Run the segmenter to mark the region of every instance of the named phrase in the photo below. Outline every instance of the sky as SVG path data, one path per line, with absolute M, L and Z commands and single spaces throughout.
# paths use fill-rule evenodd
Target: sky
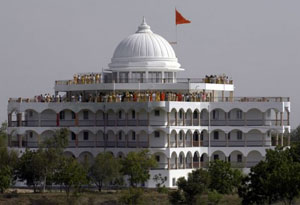
M 98 72 L 106 68 L 111 59 L 114 49 L 121 40 L 136 31 L 144 15 L 152 31 L 171 41 L 176 41 L 175 16 L 175 7 L 187 18 L 191 20 L 191 24 L 177 26 L 177 36 L 178 44 L 173 46 L 181 66 L 186 69 L 179 77 L 188 77 L 199 78 L 212 74 L 225 74 L 233 78 L 235 85 L 235 96 L 282 96 L 291 98 L 291 123 L 293 128 L 300 124 L 300 97 L 299 93 L 300 69 L 300 0 L 294 0 L 196 0 L 69 0 L 0 0 L 0 68 L 1 72 L 0 91 L 0 121 L 7 120 L 7 102 L 10 97 L 32 97 L 40 94 L 53 93 L 54 81 L 59 80 L 71 79 L 74 73 L 91 72 Z

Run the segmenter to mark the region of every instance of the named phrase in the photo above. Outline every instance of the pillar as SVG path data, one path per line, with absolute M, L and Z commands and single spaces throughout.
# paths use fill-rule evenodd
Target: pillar
M 115 147 L 118 147 L 118 134 L 119 133 L 115 134 Z
M 170 139 L 170 134 L 167 134 L 168 144 L 168 148 L 170 148 L 171 147 L 170 142 L 171 144 Z
M 17 127 L 23 126 L 22 125 L 22 113 L 17 113 Z
M 247 147 L 247 136 L 245 132 L 244 135 L 244 146 Z
M 147 138 L 148 144 L 148 148 L 150 148 L 150 136 L 149 132 Z
M 128 112 L 126 112 L 125 115 L 125 120 L 126 122 L 125 121 L 127 127 L 128 125 Z
M 125 134 L 126 146 L 127 149 L 128 147 L 128 134 Z
M 186 169 L 186 165 L 187 157 L 183 158 L 183 169 Z
M 167 126 L 170 126 L 170 112 L 167 112 Z
M 222 102 L 226 101 L 225 100 L 225 91 L 223 89 L 222 94 Z
M 275 126 L 279 125 L 278 124 L 278 112 L 276 110 L 275 121 Z
M 244 113 L 244 126 L 247 126 L 247 117 L 246 112 L 242 112 Z
M 176 110 L 175 115 L 175 126 L 178 126 L 178 112 Z
M 288 110 L 287 115 L 287 126 L 290 126 L 290 112 Z
M 8 116 L 8 127 L 11 127 L 12 125 L 12 113 L 9 113 Z
M 38 113 L 38 127 L 41 127 L 41 113 Z
M 283 133 L 281 133 L 281 146 L 283 146 Z
M 183 134 L 183 146 L 186 147 L 186 134 Z
M 168 170 L 170 170 L 171 169 L 170 164 L 170 158 L 167 158 L 168 162 Z
M 175 137 L 176 143 L 176 147 L 178 147 L 178 134 L 176 132 Z
M 278 146 L 279 144 L 279 133 L 277 131 L 276 136 L 276 144 L 274 145 Z
M 78 135 L 78 134 L 76 134 L 75 145 L 77 148 L 79 144 Z
M 56 126 L 59 127 L 60 125 L 60 113 L 57 113 L 56 116 Z
M 183 110 L 182 118 L 183 116 L 183 126 L 186 126 L 185 116 L 186 114 Z
M 280 126 L 283 126 L 283 112 L 280 112 Z
M 225 126 L 229 125 L 228 124 L 228 112 L 225 112 Z
M 75 126 L 78 126 L 79 124 L 79 113 L 75 113 Z
M 191 158 L 191 167 L 193 170 L 194 165 L 193 167 L 193 155 Z
M 228 133 L 225 133 L 226 143 L 226 147 L 228 147 Z
M 22 148 L 22 135 L 18 134 L 17 136 L 18 138 L 18 142 L 19 148 Z
M 262 147 L 266 146 L 265 145 L 264 140 L 265 142 L 265 135 L 263 133 L 262 138 Z
M 175 166 L 177 170 L 178 168 L 178 157 L 176 157 L 175 160 Z
M 200 123 L 201 119 L 200 121 L 201 117 L 201 111 L 199 111 L 198 116 L 198 125 L 201 126 L 201 121 Z
M 191 116 L 191 126 L 194 126 L 193 121 L 193 117 L 194 113 L 192 111 Z

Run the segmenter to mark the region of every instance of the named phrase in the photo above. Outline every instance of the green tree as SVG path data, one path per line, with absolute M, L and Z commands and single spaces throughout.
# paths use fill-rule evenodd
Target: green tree
M 32 186 L 34 190 L 34 192 L 37 192 L 38 187 L 40 186 L 45 176 L 45 168 L 44 170 L 45 160 L 43 154 L 41 150 L 35 150 L 37 151 L 26 149 L 25 153 L 20 157 L 17 164 L 16 173 L 17 178 L 22 181 L 26 181 L 27 186 L 31 187 Z
M 75 159 L 74 158 L 62 157 L 58 167 L 55 173 L 55 183 L 61 185 L 62 183 L 68 198 L 72 189 L 76 192 L 78 191 L 81 186 L 89 183 L 87 176 L 87 173 L 85 168 Z
M 209 168 L 208 170 L 210 175 L 211 181 L 209 188 L 212 190 L 216 190 L 218 192 L 222 194 L 231 194 L 239 185 L 241 183 L 242 175 L 241 171 L 238 169 L 232 169 L 230 163 L 228 162 L 223 161 L 219 160 L 215 160 L 210 163 Z
M 89 170 L 89 175 L 93 183 L 94 182 L 97 186 L 99 191 L 101 191 L 103 185 L 107 185 L 111 182 L 117 180 L 121 175 L 120 171 L 121 169 L 121 165 L 119 159 L 115 158 L 111 153 L 106 152 L 98 154 Z
M 153 155 L 150 155 L 148 150 L 141 150 L 143 151 L 135 152 L 129 152 L 127 156 L 122 161 L 122 170 L 123 174 L 128 176 L 129 178 L 130 186 L 135 187 L 140 183 L 144 183 L 150 178 L 150 174 L 149 173 L 150 169 L 155 167 L 157 166 L 157 162 L 154 157 Z
M 197 196 L 199 196 L 205 191 L 208 189 L 210 182 L 210 176 L 208 172 L 208 171 L 201 169 L 197 169 L 188 174 L 188 178 L 187 180 L 183 177 L 179 178 L 177 181 L 178 191 L 176 192 L 172 192 L 169 197 L 171 203 L 179 204 L 183 203 L 188 204 L 193 204 L 196 202 Z
M 248 176 L 244 178 L 242 183 L 239 189 L 239 194 L 243 199 L 242 204 L 261 204 L 266 203 L 271 204 L 278 201 L 283 201 L 287 204 L 291 204 L 295 198 L 299 197 L 300 193 L 300 165 L 299 160 L 296 156 L 295 153 L 299 152 L 299 149 L 297 152 L 298 147 L 292 147 L 291 149 L 287 149 L 277 148 L 274 150 L 267 150 L 266 160 L 259 163 L 259 164 L 252 168 Z

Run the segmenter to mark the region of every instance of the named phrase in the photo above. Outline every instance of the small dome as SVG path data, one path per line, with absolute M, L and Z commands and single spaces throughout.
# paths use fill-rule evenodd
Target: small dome
M 109 66 L 111 69 L 115 68 L 120 68 L 137 67 L 141 68 L 150 67 L 164 68 L 168 67 L 170 69 L 179 69 L 180 65 L 177 60 L 175 53 L 171 45 L 162 37 L 152 32 L 149 25 L 148 26 L 146 22 L 144 17 L 142 24 L 138 28 L 135 34 L 129 36 L 120 42 L 114 52 L 113 57 Z

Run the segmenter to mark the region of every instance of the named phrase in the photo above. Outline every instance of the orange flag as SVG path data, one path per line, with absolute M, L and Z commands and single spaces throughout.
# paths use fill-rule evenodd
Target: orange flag
M 191 22 L 192 21 L 188 20 L 181 15 L 177 10 L 178 9 L 175 9 L 176 17 L 176 25 L 180 24 L 184 24 L 191 23 Z

